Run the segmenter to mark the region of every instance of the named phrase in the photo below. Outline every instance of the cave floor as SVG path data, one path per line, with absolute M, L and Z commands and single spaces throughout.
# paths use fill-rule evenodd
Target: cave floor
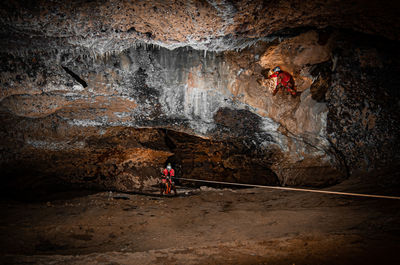
M 7 264 L 400 264 L 400 201 L 269 190 L 256 188 L 235 190 L 225 189 L 198 190 L 190 196 L 162 197 L 127 194 L 94 193 L 49 201 L 31 203 L 3 200 L 0 205 L 2 214 L 0 225 L 0 264 Z

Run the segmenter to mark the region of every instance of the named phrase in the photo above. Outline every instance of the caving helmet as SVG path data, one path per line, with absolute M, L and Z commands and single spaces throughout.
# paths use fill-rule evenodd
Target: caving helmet
M 171 170 L 172 168 L 171 163 L 168 163 L 167 168 L 167 170 Z
M 278 66 L 276 66 L 273 70 L 273 72 L 277 72 L 281 71 L 280 67 Z

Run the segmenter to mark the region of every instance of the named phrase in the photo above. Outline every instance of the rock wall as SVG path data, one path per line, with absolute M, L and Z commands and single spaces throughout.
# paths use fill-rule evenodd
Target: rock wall
M 331 86 L 326 95 L 329 108 L 327 128 L 328 138 L 339 153 L 344 157 L 351 173 L 363 173 L 370 171 L 397 172 L 400 159 L 399 147 L 400 117 L 399 113 L 400 101 L 399 87 L 400 83 L 398 76 L 400 72 L 399 63 L 400 55 L 397 50 L 398 43 L 348 32 L 337 39 L 338 45 L 333 52 L 335 64 L 332 74 Z
M 1 168 L 9 188 L 31 188 L 44 183 L 71 183 L 82 186 L 126 190 L 137 190 L 155 183 L 160 168 L 171 160 L 182 176 L 243 182 L 268 184 L 321 186 L 336 183 L 356 170 L 364 172 L 389 165 L 395 166 L 398 156 L 398 122 L 399 98 L 396 77 L 386 82 L 391 76 L 397 76 L 399 70 L 397 57 L 391 57 L 381 44 L 389 41 L 360 35 L 352 38 L 346 33 L 326 29 L 306 31 L 300 30 L 294 35 L 271 41 L 260 41 L 242 51 L 211 52 L 195 50 L 188 47 L 171 50 L 143 43 L 121 51 L 99 55 L 86 48 L 58 50 L 44 50 L 22 53 L 2 53 L 0 106 L 1 122 Z M 272 97 L 270 89 L 274 80 L 263 80 L 263 72 L 278 64 L 294 76 L 300 96 L 293 98 L 282 92 Z

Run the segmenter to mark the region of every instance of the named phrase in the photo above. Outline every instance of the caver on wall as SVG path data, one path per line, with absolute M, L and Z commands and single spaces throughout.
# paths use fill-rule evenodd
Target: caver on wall
M 397 53 L 393 54 L 397 41 L 339 29 L 298 28 L 261 34 L 240 47 L 237 36 L 228 35 L 222 40 L 234 46 L 215 49 L 215 37 L 204 48 L 199 40 L 189 44 L 177 39 L 182 47 L 171 50 L 174 46 L 155 33 L 141 35 L 132 30 L 129 34 L 136 34 L 133 43 L 129 37 L 119 43 L 113 40 L 107 29 L 98 36 L 87 37 L 94 42 L 90 47 L 78 42 L 80 34 L 65 37 L 71 41 L 60 43 L 60 37 L 33 17 L 38 23 L 31 26 L 41 28 L 49 39 L 33 38 L 32 45 L 19 50 L 12 48 L 13 34 L 3 44 L 1 71 L 1 166 L 7 189 L 33 189 L 48 185 L 52 187 L 63 184 L 122 190 L 139 190 L 154 184 L 160 169 L 169 158 L 179 165 L 181 174 L 190 177 L 265 184 L 322 186 L 335 183 L 354 173 L 382 169 L 395 170 L 398 162 L 399 101 L 398 86 L 399 62 Z M 301 96 L 293 98 L 283 93 L 272 96 L 270 88 L 257 83 L 263 71 L 278 65 L 292 74 Z M 4 30 L 14 33 L 25 26 L 24 21 L 12 28 L 9 21 L 3 18 Z M 98 45 L 107 43 L 114 48 L 103 52 Z M 103 33 L 110 36 L 101 43 Z M 88 27 L 88 35 L 95 29 Z

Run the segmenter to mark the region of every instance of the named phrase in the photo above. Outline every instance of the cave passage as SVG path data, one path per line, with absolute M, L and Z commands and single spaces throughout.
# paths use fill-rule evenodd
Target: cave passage
M 138 264 L 215 265 L 219 264 L 334 265 L 400 264 L 400 170 L 400 31 L 400 1 L 360 0 L 343 1 L 333 0 L 284 1 L 164 0 L 128 1 L 118 0 L 50 1 L 2 0 L 0 14 L 0 264 Z M 161 172 L 169 162 L 175 171 L 178 196 L 163 195 L 160 188 Z M 394 198 L 347 196 L 355 193 L 387 195 Z M 238 188 L 226 182 L 259 185 Z M 300 187 L 311 192 L 299 192 Z

